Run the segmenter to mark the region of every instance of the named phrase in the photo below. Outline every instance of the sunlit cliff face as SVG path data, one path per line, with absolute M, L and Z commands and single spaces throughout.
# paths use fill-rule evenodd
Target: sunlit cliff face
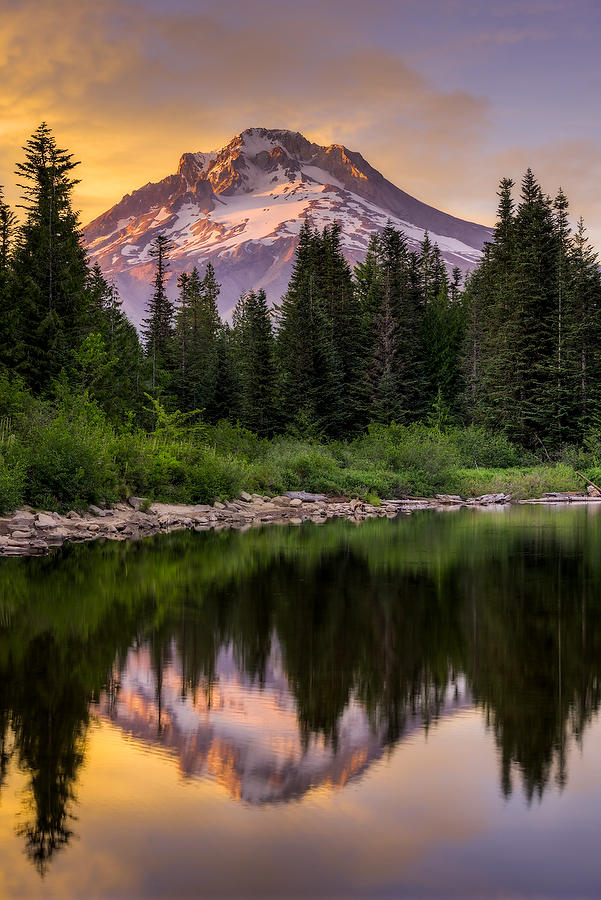
M 184 777 L 207 778 L 221 786 L 231 798 L 253 804 L 282 802 L 299 798 L 313 790 L 340 790 L 351 780 L 359 777 L 386 751 L 385 723 L 371 723 L 359 701 L 351 699 L 339 721 L 336 741 L 328 741 L 321 735 L 303 733 L 299 723 L 296 704 L 283 671 L 279 644 L 274 640 L 266 668 L 265 681 L 261 688 L 239 672 L 231 646 L 222 649 L 217 656 L 214 680 L 191 691 L 183 688 L 181 666 L 175 651 L 158 675 L 148 647 L 129 651 L 116 693 L 102 696 L 98 710 L 101 717 L 109 720 L 129 736 L 155 750 L 162 750 L 173 758 Z M 462 686 L 457 693 L 449 689 L 447 701 L 439 714 L 444 716 L 471 706 L 465 690 Z M 421 729 L 424 721 L 423 709 L 419 704 L 407 719 L 404 738 Z

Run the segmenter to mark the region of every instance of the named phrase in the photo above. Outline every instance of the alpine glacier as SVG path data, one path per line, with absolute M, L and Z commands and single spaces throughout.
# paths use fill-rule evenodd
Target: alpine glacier
M 201 271 L 210 260 L 221 285 L 220 311 L 227 316 L 241 293 L 252 288 L 264 287 L 271 303 L 278 302 L 288 283 L 301 224 L 305 218 L 320 229 L 336 220 L 341 224 L 344 251 L 351 264 L 363 259 L 371 232 L 382 229 L 388 220 L 404 232 L 411 249 L 416 248 L 427 230 L 448 264 L 468 272 L 479 260 L 484 242 L 490 239 L 490 229 L 462 220 L 422 203 L 389 182 L 358 153 L 336 144 L 327 147 L 309 142 L 301 133 L 278 129 L 250 128 L 232 139 L 222 150 L 206 153 L 183 153 L 176 173 L 134 191 L 84 228 L 84 238 L 91 258 L 120 291 L 126 311 L 137 325 L 143 317 L 153 271 L 149 250 L 156 235 L 163 232 L 173 243 L 169 276 L 169 293 L 175 297 L 177 275 L 197 265 Z

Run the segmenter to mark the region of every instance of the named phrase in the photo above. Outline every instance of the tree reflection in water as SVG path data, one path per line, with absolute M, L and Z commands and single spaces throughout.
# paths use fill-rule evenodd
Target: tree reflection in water
M 25 807 L 17 825 L 29 855 L 42 873 L 53 853 L 68 843 L 73 833 L 77 786 L 91 714 L 107 716 L 126 730 L 180 752 L 180 765 L 190 773 L 221 771 L 233 795 L 254 803 L 296 798 L 323 777 L 344 784 L 416 726 L 429 727 L 452 707 L 470 702 L 482 709 L 499 748 L 502 792 L 509 795 L 518 772 L 527 800 L 542 796 L 551 779 L 565 785 L 569 743 L 578 742 L 600 704 L 601 664 L 601 520 L 586 510 L 515 509 L 502 514 L 461 513 L 450 516 L 423 513 L 396 522 L 338 523 L 294 529 L 275 528 L 239 533 L 169 535 L 141 542 L 73 547 L 46 559 L 3 561 L 0 570 L 0 791 L 11 763 L 19 766 L 29 779 Z M 224 697 L 233 684 L 254 702 L 255 727 L 224 714 Z M 192 759 L 188 732 L 185 754 L 178 749 L 178 732 L 177 709 L 193 716 L 196 755 Z M 285 727 L 288 750 L 285 765 L 267 745 L 266 731 Z M 143 696 L 134 671 L 143 664 L 152 674 L 152 697 Z M 146 705 L 144 726 L 127 708 L 136 690 Z M 257 754 L 262 739 L 267 751 Z

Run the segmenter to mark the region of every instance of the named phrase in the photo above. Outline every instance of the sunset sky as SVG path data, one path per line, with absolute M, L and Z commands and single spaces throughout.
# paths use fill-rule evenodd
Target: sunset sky
M 182 152 L 218 148 L 247 126 L 289 127 L 320 143 L 342 143 L 357 150 L 401 188 L 435 206 L 487 224 L 494 219 L 496 183 L 503 174 L 519 178 L 524 167 L 531 165 L 550 194 L 561 184 L 570 196 L 573 216 L 583 213 L 596 244 L 601 246 L 601 67 L 598 62 L 601 37 L 601 5 L 595 0 L 520 0 L 502 3 L 483 0 L 273 0 L 53 0 L 0 0 L 0 180 L 11 203 L 16 198 L 14 165 L 30 132 L 45 118 L 58 137 L 82 162 L 77 200 L 85 223 L 110 206 L 126 192 L 173 172 Z

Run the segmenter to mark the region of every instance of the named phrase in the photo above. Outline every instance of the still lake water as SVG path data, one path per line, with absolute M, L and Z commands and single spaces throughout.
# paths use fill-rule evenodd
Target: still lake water
M 415 514 L 398 520 L 266 528 L 240 533 L 173 534 L 136 543 L 79 545 L 47 558 L 0 561 L 0 896 L 73 897 L 599 897 L 601 893 L 601 517 L 599 508 L 523 508 Z

